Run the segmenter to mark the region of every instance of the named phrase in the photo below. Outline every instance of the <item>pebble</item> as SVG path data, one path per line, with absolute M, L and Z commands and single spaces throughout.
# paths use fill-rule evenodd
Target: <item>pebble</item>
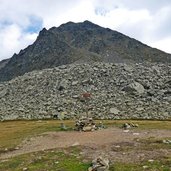
M 78 142 L 74 142 L 76 143 L 72 144 L 72 146 L 79 146 L 81 144 Z
M 155 161 L 153 159 L 149 159 L 149 160 L 147 161 L 151 163 Z
M 131 130 L 123 130 L 124 133 L 127 133 Z
M 140 133 L 133 133 L 133 135 L 140 135 Z
M 143 169 L 146 169 L 150 167 L 145 165 L 144 164 Z

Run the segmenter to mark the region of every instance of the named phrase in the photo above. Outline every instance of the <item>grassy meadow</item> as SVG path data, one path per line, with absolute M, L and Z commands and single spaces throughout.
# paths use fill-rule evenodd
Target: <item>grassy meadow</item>
M 57 149 L 41 151 L 27 154 L 20 155 L 9 159 L 4 159 L 0 160 L 0 171 L 21 171 L 25 169 L 29 171 L 87 171 L 92 161 L 84 160 L 82 157 L 80 151 L 81 151 L 80 147 L 72 147 L 65 149 Z M 38 121 L 32 120 L 34 121 L 8 121 L 0 122 L 0 131 L 1 129 L 0 138 L 0 154 L 1 154 L 7 151 L 14 150 L 16 146 L 20 144 L 24 139 L 34 137 L 46 132 L 53 131 L 61 131 L 60 125 L 62 121 L 54 120 L 46 120 Z M 110 171 L 139 171 L 143 170 L 158 171 L 171 171 L 171 155 L 153 162 L 149 162 L 145 161 L 141 163 L 119 163 L 121 162 L 110 163 Z M 140 126 L 136 129 L 142 130 L 161 129 L 171 130 L 171 121 L 134 120 L 104 120 L 103 122 L 106 127 L 121 127 L 123 123 L 128 122 L 132 122 L 137 124 Z M 161 143 L 158 139 L 152 137 L 149 139 L 141 139 L 140 141 L 145 145 L 141 147 L 143 151 L 144 150 L 152 150 L 155 148 L 171 149 L 171 145 Z M 74 121 L 63 121 L 68 129 L 68 132 L 74 128 Z M 96 121 L 97 124 L 100 121 Z

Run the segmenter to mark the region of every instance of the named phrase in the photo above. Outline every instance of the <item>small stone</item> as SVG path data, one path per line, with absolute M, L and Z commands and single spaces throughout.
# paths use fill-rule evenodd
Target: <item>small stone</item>
M 80 97 L 78 95 L 74 95 L 72 96 L 74 99 L 78 99 Z
M 28 168 L 23 168 L 23 171 L 28 171 Z
M 78 142 L 74 142 L 76 143 L 72 144 L 73 148 L 75 146 L 79 146 L 81 144 Z
M 124 123 L 122 127 L 125 129 L 127 129 L 131 128 L 130 124 L 126 123 Z
M 140 126 L 138 124 L 134 124 L 134 126 L 132 126 L 138 128 Z
M 93 169 L 94 168 L 90 167 L 89 166 L 88 171 L 93 171 Z
M 7 89 L 5 87 L 4 89 L 0 91 L 0 98 L 4 97 L 7 93 Z
M 168 139 L 164 140 L 163 139 L 163 143 L 167 144 L 171 144 L 171 140 L 166 140 Z
M 141 133 L 133 133 L 133 135 L 139 135 Z
M 74 86 L 78 84 L 78 81 L 73 81 L 72 84 L 72 86 Z
M 128 130 L 123 130 L 124 133 L 128 133 L 130 131 Z
M 144 164 L 143 169 L 146 169 L 150 167 L 145 165 Z
M 19 147 L 16 147 L 15 150 L 19 150 Z
M 135 109 L 138 111 L 143 111 L 145 109 L 142 107 L 140 107 Z
M 83 129 L 84 132 L 91 131 L 92 131 L 92 127 L 90 126 L 87 126 L 83 127 Z

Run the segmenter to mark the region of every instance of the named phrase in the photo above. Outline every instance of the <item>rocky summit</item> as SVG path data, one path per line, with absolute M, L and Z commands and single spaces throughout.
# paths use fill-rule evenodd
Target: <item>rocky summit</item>
M 70 64 L 75 63 L 98 62 L 117 63 L 150 62 L 171 63 L 171 55 L 154 48 L 152 48 L 136 40 L 116 31 L 106 28 L 101 27 L 89 21 L 84 21 L 83 23 L 77 23 L 69 22 L 58 27 L 53 27 L 48 30 L 44 28 L 39 34 L 36 41 L 31 45 L 24 49 L 19 52 L 19 54 L 14 54 L 10 59 L 0 62 L 0 82 L 10 80 L 25 73 L 30 72 L 36 70 L 41 70 L 47 68 L 52 68 L 58 66 Z
M 171 118 L 171 64 L 143 63 L 134 63 L 130 64 L 120 63 L 106 63 L 97 62 L 90 64 L 91 63 L 63 65 L 61 66 L 43 70 L 30 72 L 9 81 L 0 84 L 0 120 L 25 119 L 31 119 L 56 118 L 65 119 L 76 118 L 87 115 L 96 119 L 126 119 L 130 118 L 137 119 L 167 119 Z M 89 96 L 83 96 L 86 92 Z

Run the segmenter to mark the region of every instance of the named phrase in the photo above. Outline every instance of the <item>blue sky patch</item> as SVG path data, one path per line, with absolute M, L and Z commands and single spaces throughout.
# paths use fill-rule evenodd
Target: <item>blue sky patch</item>
M 24 31 L 28 33 L 38 33 L 42 28 L 43 20 L 39 17 L 35 16 L 31 16 L 29 17 L 30 23 L 30 24 Z
M 2 29 L 9 26 L 13 24 L 11 21 L 5 20 L 3 21 L 1 21 L 0 24 L 0 28 L 2 28 Z

